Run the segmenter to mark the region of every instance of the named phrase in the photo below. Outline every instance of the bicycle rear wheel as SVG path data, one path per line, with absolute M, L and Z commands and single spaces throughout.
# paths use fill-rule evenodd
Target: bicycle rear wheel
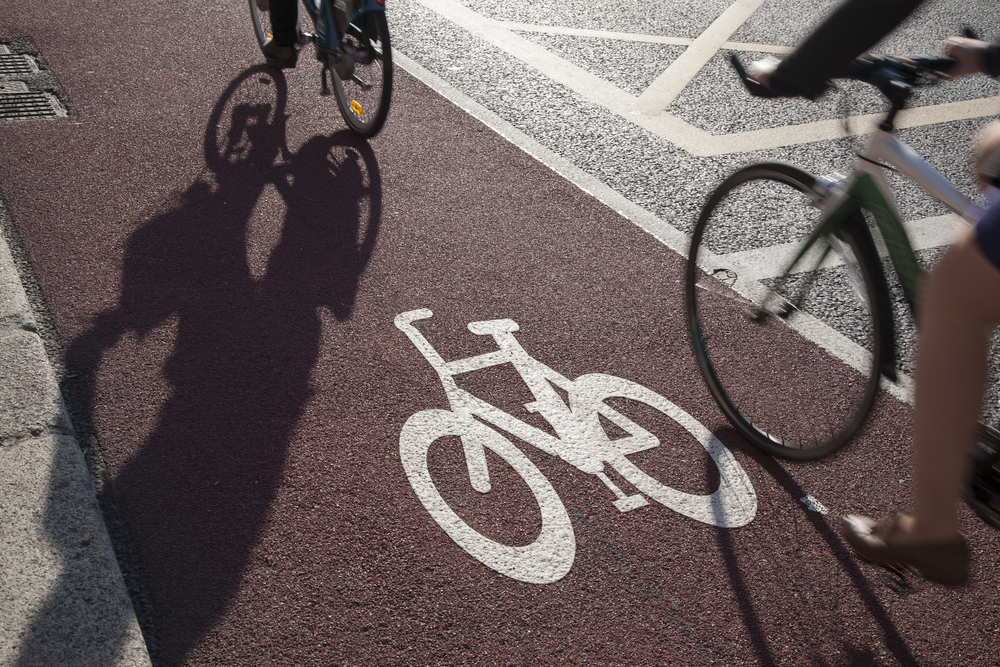
M 353 75 L 348 79 L 342 79 L 331 66 L 334 94 L 343 117 L 352 131 L 364 138 L 370 138 L 379 132 L 385 122 L 390 106 L 393 70 L 389 34 L 385 13 L 381 11 L 369 11 L 358 16 L 347 28 L 344 41 L 348 50 L 353 49 L 356 59 Z
M 723 182 L 706 203 L 693 234 L 686 275 L 686 299 L 690 334 L 700 370 L 715 400 L 731 424 L 755 446 L 775 456 L 795 460 L 810 460 L 827 456 L 845 445 L 862 425 L 874 401 L 879 383 L 882 351 L 883 319 L 891 312 L 880 261 L 859 210 L 828 240 L 820 239 L 785 278 L 781 278 L 820 217 L 814 176 L 788 165 L 765 163 L 744 168 Z M 828 248 L 825 258 L 818 250 Z

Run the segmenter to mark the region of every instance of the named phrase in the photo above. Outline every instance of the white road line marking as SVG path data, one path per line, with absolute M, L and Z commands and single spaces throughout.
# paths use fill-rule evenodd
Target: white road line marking
M 557 35 L 598 38 L 625 41 L 669 45 L 688 46 L 695 40 L 691 38 L 671 37 L 589 29 L 583 29 L 522 23 L 509 21 L 496 21 L 497 25 L 512 31 Z
M 809 510 L 823 514 L 827 514 L 828 510 L 825 506 L 811 495 L 807 495 L 799 500 L 804 503 Z
M 716 19 L 638 98 L 637 110 L 646 115 L 655 116 L 664 112 L 690 82 L 715 55 L 734 32 L 763 4 L 763 0 L 737 0 Z
M 915 251 L 931 249 L 939 247 L 950 246 L 964 229 L 968 228 L 968 224 L 955 214 L 947 214 L 903 223 Z M 757 249 L 716 256 L 716 261 L 724 265 L 729 262 L 743 266 L 752 266 L 755 280 L 769 279 L 780 276 L 786 268 L 786 263 L 799 245 L 793 242 Z M 802 271 L 811 269 L 820 252 L 817 248 L 813 248 L 806 255 L 802 264 Z M 842 263 L 838 255 L 832 252 L 823 263 L 822 268 L 837 266 Z M 877 248 L 881 256 L 887 256 L 888 252 L 880 236 L 874 234 Z
M 681 46 L 689 46 L 696 40 L 692 38 L 674 37 L 589 29 L 585 29 L 522 23 L 509 21 L 497 21 L 497 24 L 509 30 L 520 32 L 595 38 L 631 42 Z M 752 43 L 734 42 L 724 42 L 720 48 L 730 50 L 764 53 L 786 54 L 792 51 L 791 47 Z
M 479 15 L 456 0 L 416 0 L 421 4 L 451 21 L 475 36 L 506 52 L 521 62 L 588 99 L 620 114 L 631 108 L 635 98 L 624 90 L 572 63 L 552 53 L 543 47 L 512 31 L 502 27 L 499 23 Z
M 675 90 L 670 81 L 690 81 L 704 65 L 695 66 L 715 44 L 716 51 L 726 43 L 720 36 L 751 6 L 761 0 L 742 0 L 729 9 L 734 11 L 722 22 L 724 14 L 716 22 L 722 21 L 717 31 L 694 50 L 695 39 L 688 50 L 692 53 L 661 87 L 655 81 L 644 102 L 618 87 L 517 34 L 504 23 L 481 16 L 455 0 L 416 0 L 422 5 L 446 18 L 473 35 L 506 52 L 524 64 L 576 93 L 694 155 L 705 157 L 790 146 L 870 133 L 884 114 L 850 117 L 851 131 L 845 134 L 842 118 L 719 136 L 711 134 L 667 113 L 652 116 L 641 112 L 641 106 L 651 109 Z M 950 121 L 995 115 L 1000 103 L 1000 96 L 910 109 L 898 115 L 896 126 L 900 128 L 916 127 Z
M 794 48 L 790 47 L 753 43 L 731 42 L 727 42 L 722 45 L 722 49 L 741 51 L 780 54 L 787 54 L 792 52 Z
M 785 147 L 826 140 L 871 134 L 885 117 L 885 113 L 849 117 L 850 131 L 845 133 L 841 118 L 753 131 L 723 136 L 706 135 L 702 138 L 691 134 L 692 153 L 706 156 L 754 151 L 769 148 Z M 1000 110 L 1000 96 L 906 109 L 898 114 L 895 123 L 896 129 L 905 129 L 959 120 L 993 116 Z

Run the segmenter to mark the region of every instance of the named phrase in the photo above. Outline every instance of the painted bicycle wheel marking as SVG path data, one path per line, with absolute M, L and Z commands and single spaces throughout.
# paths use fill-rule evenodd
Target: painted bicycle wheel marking
M 625 379 L 605 374 L 588 374 L 571 381 L 528 355 L 512 334 L 520 327 L 510 319 L 469 323 L 471 333 L 492 336 L 500 349 L 447 363 L 412 323 L 431 317 L 431 310 L 421 309 L 399 314 L 394 321 L 438 373 L 452 410 L 423 410 L 409 417 L 400 434 L 400 454 L 405 473 L 418 498 L 438 525 L 467 553 L 495 571 L 524 582 L 540 584 L 558 581 L 571 570 L 577 546 L 569 516 L 555 489 L 533 463 L 506 438 L 484 422 L 567 462 L 581 471 L 597 476 L 615 496 L 613 503 L 622 513 L 648 505 L 647 497 L 687 517 L 713 526 L 736 528 L 753 521 L 757 508 L 756 495 L 748 476 L 726 447 L 696 419 L 652 390 Z M 427 457 L 432 443 L 444 436 L 460 436 L 471 485 L 479 494 L 491 491 L 486 449 L 500 457 L 527 485 L 540 510 L 542 526 L 536 539 L 528 545 L 508 546 L 485 536 L 466 524 L 444 500 L 431 478 Z M 720 484 L 715 492 L 705 495 L 689 494 L 662 484 L 630 462 L 625 456 L 659 446 L 659 438 L 607 404 L 609 398 L 625 398 L 651 406 L 682 426 L 705 448 L 719 470 Z M 543 417 L 553 428 L 555 436 L 527 424 L 457 386 L 454 376 L 506 363 L 512 364 L 536 399 L 525 407 Z M 635 487 L 638 493 L 627 494 L 604 473 L 608 466 Z M 628 435 L 611 440 L 601 423 L 602 417 Z M 553 386 L 567 392 L 568 407 Z

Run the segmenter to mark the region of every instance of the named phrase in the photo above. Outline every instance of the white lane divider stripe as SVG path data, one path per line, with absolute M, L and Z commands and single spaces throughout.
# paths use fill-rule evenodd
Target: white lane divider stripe
M 661 114 L 680 94 L 683 90 L 740 26 L 763 4 L 763 0 L 737 0 L 712 23 L 638 98 L 637 109 L 645 115 L 654 116 Z
M 512 31 L 553 35 L 585 37 L 630 42 L 645 43 L 678 46 L 690 46 L 695 40 L 691 38 L 641 34 L 591 29 L 585 29 L 522 23 L 509 21 L 497 21 L 498 25 Z M 729 50 L 764 53 L 786 54 L 792 51 L 791 47 L 755 43 L 733 42 L 724 42 L 721 48 Z
M 718 51 L 732 33 L 721 36 L 759 0 L 739 0 L 718 19 L 719 28 L 693 51 L 695 39 L 688 50 L 693 52 L 660 86 L 655 80 L 644 102 L 613 84 L 562 58 L 510 29 L 511 24 L 499 22 L 479 15 L 456 0 L 417 0 L 420 4 L 446 18 L 473 35 L 502 50 L 529 67 L 578 94 L 694 155 L 705 157 L 790 146 L 870 133 L 885 114 L 859 116 L 849 119 L 851 130 L 845 133 L 842 118 L 727 135 L 713 135 L 661 110 L 656 116 L 642 113 L 641 108 L 652 109 L 674 93 L 679 94 L 683 87 L 677 88 L 677 82 L 684 80 L 686 86 L 704 64 L 694 66 L 709 54 L 711 44 Z M 901 129 L 994 115 L 1000 105 L 1000 96 L 908 109 L 898 116 L 896 126 Z
M 903 222 L 914 250 L 919 251 L 952 245 L 962 230 L 969 225 L 954 213 L 921 219 Z M 761 280 L 778 277 L 786 270 L 786 263 L 798 247 L 798 243 L 787 243 L 717 256 L 716 261 L 725 264 L 730 262 L 737 265 L 753 267 L 754 279 Z M 814 247 L 806 255 L 801 263 L 802 271 L 811 269 L 819 255 L 820 250 Z M 840 265 L 842 261 L 835 253 L 831 253 L 824 262 L 821 268 L 828 268 Z M 875 236 L 876 246 L 881 256 L 888 256 L 888 251 L 880 236 Z

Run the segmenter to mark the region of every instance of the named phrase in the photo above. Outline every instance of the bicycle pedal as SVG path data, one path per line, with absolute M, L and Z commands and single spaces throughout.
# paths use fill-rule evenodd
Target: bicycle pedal
M 631 496 L 623 497 L 617 500 L 613 501 L 613 503 L 618 510 L 623 513 L 640 508 L 649 504 L 648 500 L 642 494 L 636 494 Z

